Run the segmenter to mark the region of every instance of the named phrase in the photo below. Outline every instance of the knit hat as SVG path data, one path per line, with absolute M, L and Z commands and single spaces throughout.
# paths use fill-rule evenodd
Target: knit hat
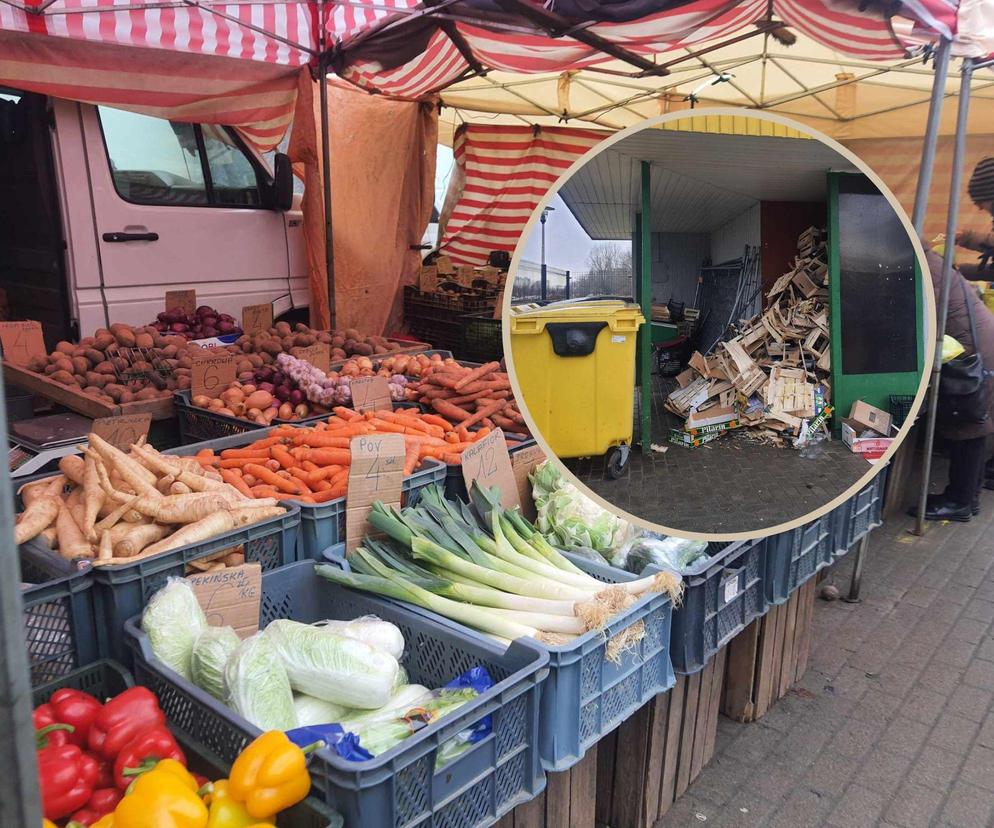
M 968 184 L 968 193 L 975 204 L 994 201 L 994 157 L 989 157 L 980 161 L 975 167 Z

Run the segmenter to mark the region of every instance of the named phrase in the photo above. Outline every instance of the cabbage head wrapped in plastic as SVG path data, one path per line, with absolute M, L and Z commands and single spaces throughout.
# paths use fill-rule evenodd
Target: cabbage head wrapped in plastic
M 651 565 L 681 573 L 689 566 L 707 555 L 707 541 L 695 540 L 646 533 L 627 542 L 612 554 L 610 561 L 613 566 L 638 574 Z
M 188 681 L 192 681 L 191 662 L 195 642 L 208 627 L 207 619 L 190 585 L 182 578 L 170 578 L 165 586 L 152 597 L 142 615 L 141 628 L 148 635 L 153 653 L 157 659 Z
M 398 627 L 373 615 L 368 615 L 348 621 L 332 620 L 322 621 L 315 625 L 321 629 L 361 641 L 375 648 L 388 653 L 399 661 L 403 656 L 405 644 L 403 635 Z
M 293 695 L 288 676 L 278 653 L 269 638 L 262 633 L 257 633 L 241 643 L 230 657 L 225 669 L 229 706 L 241 716 L 264 731 L 273 730 L 289 730 L 297 727 Z
M 193 647 L 191 662 L 192 679 L 195 684 L 218 700 L 225 701 L 227 697 L 225 677 L 225 668 L 228 660 L 241 642 L 232 626 L 208 627 L 198 638 Z

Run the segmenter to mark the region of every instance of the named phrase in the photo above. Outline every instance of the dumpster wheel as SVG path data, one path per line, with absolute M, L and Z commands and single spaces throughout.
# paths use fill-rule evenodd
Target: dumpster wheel
M 631 451 L 630 447 L 626 445 L 614 447 L 609 451 L 606 460 L 606 468 L 608 477 L 615 480 L 621 478 L 625 473 L 629 464 L 631 455 Z

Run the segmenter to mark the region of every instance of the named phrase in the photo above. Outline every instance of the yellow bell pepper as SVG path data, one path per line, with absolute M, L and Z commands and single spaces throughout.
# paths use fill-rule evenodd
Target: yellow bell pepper
M 270 818 L 260 822 L 248 813 L 244 804 L 232 798 L 229 780 L 219 780 L 211 784 L 206 800 L 210 808 L 210 815 L 207 828 L 252 828 L 252 826 L 272 826 L 275 822 Z
M 229 790 L 232 798 L 245 804 L 247 812 L 258 821 L 268 819 L 303 800 L 310 792 L 311 782 L 306 765 L 306 754 L 324 745 L 321 741 L 302 749 L 291 742 L 282 731 L 271 731 L 263 734 L 246 747 L 236 759 L 231 769 Z
M 207 828 L 209 813 L 207 807 L 197 794 L 198 787 L 195 779 L 181 765 L 170 760 L 163 760 L 152 770 L 140 776 L 115 810 L 113 828 Z
M 115 817 L 113 813 L 103 817 L 89 827 L 92 828 L 114 828 L 115 822 Z
M 42 823 L 42 828 L 57 828 L 57 826 L 51 821 L 47 819 L 43 818 Z

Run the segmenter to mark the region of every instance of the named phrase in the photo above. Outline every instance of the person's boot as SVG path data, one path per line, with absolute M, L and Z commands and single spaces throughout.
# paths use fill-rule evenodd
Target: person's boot
M 926 501 L 926 514 L 948 504 L 949 500 L 945 492 L 934 494 L 928 495 Z M 917 504 L 910 506 L 907 510 L 907 514 L 911 517 L 917 517 L 918 511 Z M 976 505 L 976 510 L 973 514 L 979 513 L 979 501 Z
M 950 502 L 945 502 L 926 509 L 925 520 L 940 521 L 945 520 L 959 522 L 969 522 L 972 516 L 973 510 L 972 504 L 968 505 L 962 505 Z M 979 513 L 979 503 L 977 508 Z

